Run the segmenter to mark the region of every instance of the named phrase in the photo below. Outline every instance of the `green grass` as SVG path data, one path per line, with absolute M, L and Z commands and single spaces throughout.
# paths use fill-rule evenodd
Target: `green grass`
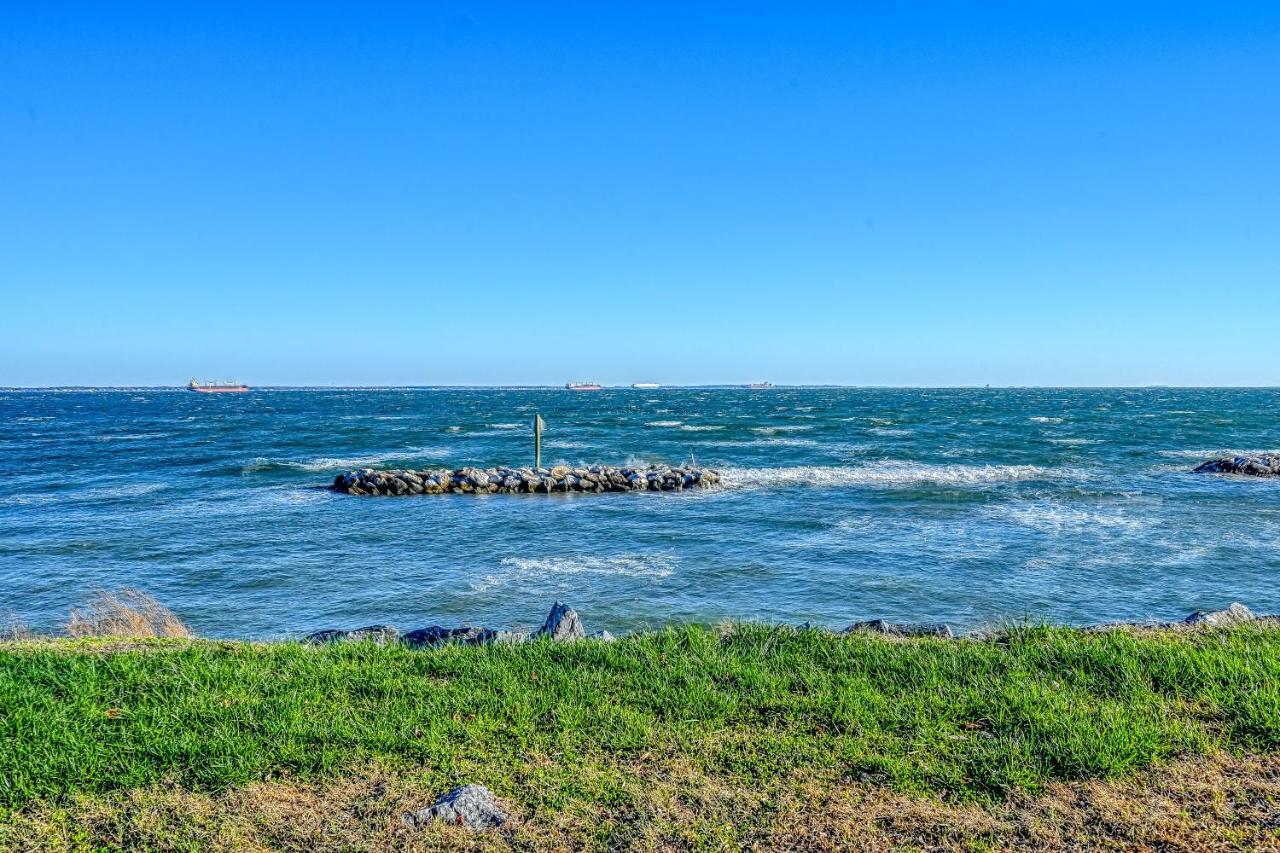
M 900 791 L 984 802 L 1015 788 L 1035 791 L 1051 780 L 1119 776 L 1174 756 L 1220 750 L 1264 752 L 1280 746 L 1280 630 L 1247 628 L 1174 634 L 1085 633 L 1057 628 L 1020 629 L 999 640 L 892 640 L 745 626 L 727 633 L 692 627 L 604 643 L 498 645 L 417 651 L 359 643 L 309 649 L 300 645 L 157 641 L 121 651 L 93 640 L 0 644 L 0 803 L 9 808 L 161 783 L 208 790 L 282 775 L 302 779 L 333 776 L 362 763 L 411 767 L 440 789 L 462 781 L 482 781 L 509 797 L 537 790 L 538 808 L 617 807 L 631 764 L 656 758 L 722 777 L 779 781 L 791 774 L 879 780 Z

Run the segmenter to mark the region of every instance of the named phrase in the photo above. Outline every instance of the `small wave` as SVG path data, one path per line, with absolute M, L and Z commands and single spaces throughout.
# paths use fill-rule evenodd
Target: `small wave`
M 806 438 L 778 436 L 772 436 L 764 438 L 756 439 L 747 442 L 748 445 L 757 446 L 800 447 L 815 447 L 819 446 L 819 442 L 812 439 Z
M 1256 449 L 1214 449 L 1198 450 L 1188 449 L 1186 450 L 1166 450 L 1158 451 L 1158 455 L 1176 458 L 1185 458 L 1206 460 L 1212 458 L 1238 456 L 1252 456 L 1274 454 L 1280 451 L 1275 449 L 1268 450 Z
M 907 436 L 913 434 L 912 430 L 907 429 L 880 427 L 872 427 L 867 431 L 873 434 L 888 437 L 896 437 Z
M 1059 424 L 1063 422 L 1063 418 L 1059 417 L 1045 416 L 1031 416 L 1029 420 L 1036 423 L 1047 424 Z
M 680 430 L 692 432 L 700 432 L 719 431 L 724 429 L 724 426 L 720 425 L 691 425 L 688 424 L 680 426 Z
M 813 425 L 805 424 L 803 425 L 786 425 L 755 427 L 751 431 L 763 435 L 775 435 L 781 432 L 806 431 L 814 429 Z
M 6 504 L 27 505 L 42 505 L 86 502 L 99 503 L 116 499 L 137 497 L 165 490 L 169 486 L 164 483 L 133 483 L 117 486 L 99 486 L 76 491 L 52 493 L 16 495 L 2 502 Z
M 94 436 L 92 440 L 99 442 L 126 441 L 142 440 L 163 438 L 172 436 L 175 433 L 167 432 L 161 433 L 139 433 L 111 434 Z
M 1070 446 L 1080 446 L 1100 444 L 1104 441 L 1100 439 L 1070 438 L 1050 438 L 1048 441 L 1055 444 Z
M 913 462 L 887 461 L 882 463 L 847 467 L 823 466 L 798 466 L 771 468 L 725 468 L 721 470 L 723 484 L 729 488 L 761 488 L 810 485 L 817 487 L 864 486 L 902 487 L 918 485 L 962 486 L 1047 478 L 1055 475 L 1050 469 L 1032 465 L 935 465 Z
M 663 428 L 670 428 L 682 426 L 682 421 L 676 421 L 666 420 L 664 421 L 656 421 L 648 422 L 645 426 Z
M 1100 530 L 1113 530 L 1136 531 L 1149 526 L 1147 521 L 1130 517 L 1117 510 L 1106 511 L 1081 508 L 1052 503 L 1035 503 L 1007 507 L 1000 511 L 1000 515 L 1022 526 L 1050 533 L 1065 532 L 1084 532 Z
M 625 554 L 611 556 L 589 555 L 572 555 L 548 557 L 505 557 L 499 563 L 499 570 L 472 581 L 470 585 L 473 591 L 482 592 L 514 581 L 524 583 L 568 576 L 585 575 L 597 577 L 666 578 L 673 574 L 677 560 L 668 554 Z
M 431 448 L 408 448 L 398 451 L 389 451 L 361 456 L 341 457 L 320 457 L 298 460 L 258 457 L 241 468 L 241 474 L 249 474 L 273 470 L 292 470 L 310 472 L 338 471 L 364 467 L 370 467 L 394 460 L 405 460 L 423 456 L 437 455 L 440 450 Z
M 515 430 L 520 429 L 525 425 L 520 423 L 492 423 L 485 426 L 489 429 L 498 430 Z
M 567 449 L 582 450 L 591 449 L 595 447 L 592 443 L 581 441 L 556 441 L 547 443 L 548 449 Z

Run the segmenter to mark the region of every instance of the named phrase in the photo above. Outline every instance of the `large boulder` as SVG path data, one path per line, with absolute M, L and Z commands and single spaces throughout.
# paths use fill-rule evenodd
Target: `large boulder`
M 442 645 L 449 643 L 476 644 L 491 642 L 496 638 L 497 632 L 489 629 L 468 626 L 455 628 L 447 628 L 435 625 L 411 631 L 403 635 L 402 641 L 405 645 L 415 648 Z
M 507 821 L 507 816 L 489 790 L 483 785 L 469 784 L 454 789 L 444 794 L 430 806 L 404 814 L 401 819 L 405 825 L 416 828 L 438 821 L 451 825 L 462 826 L 472 830 L 486 830 L 500 827 Z
M 372 625 L 352 630 L 328 629 L 315 632 L 306 636 L 304 642 L 311 645 L 321 645 L 344 641 L 354 641 L 367 640 L 383 644 L 391 643 L 400 639 L 400 631 L 394 627 L 387 625 Z
M 950 638 L 954 636 L 949 625 L 937 623 L 895 623 L 880 619 L 855 622 L 846 628 L 843 634 L 872 633 L 895 637 L 918 637 L 929 636 Z
M 1203 627 L 1224 627 L 1252 621 L 1256 618 L 1249 608 L 1237 602 L 1230 605 L 1227 609 L 1219 611 L 1197 611 L 1189 615 L 1184 621 L 1184 625 Z
M 559 642 L 565 642 L 583 639 L 586 635 L 582 622 L 575 609 L 556 601 L 551 609 L 542 627 L 534 635 L 534 639 L 543 638 Z
M 1280 454 L 1265 454 L 1261 455 L 1224 457 L 1205 462 L 1194 469 L 1195 473 L 1218 473 L 1235 474 L 1262 477 L 1280 477 Z

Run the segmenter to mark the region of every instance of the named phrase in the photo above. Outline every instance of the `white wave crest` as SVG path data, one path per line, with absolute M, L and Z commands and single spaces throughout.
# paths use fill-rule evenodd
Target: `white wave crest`
M 1199 450 L 1189 449 L 1187 450 L 1168 450 L 1158 451 L 1159 455 L 1176 458 L 1185 458 L 1206 460 L 1219 457 L 1254 456 L 1280 453 L 1278 449 L 1213 449 Z
M 499 571 L 475 579 L 470 584 L 473 591 L 481 592 L 510 583 L 525 583 L 556 579 L 566 576 L 584 575 L 597 577 L 666 578 L 674 572 L 677 561 L 673 556 L 666 554 L 625 554 L 612 556 L 590 555 L 571 555 L 547 557 L 505 557 L 499 563 Z
M 492 423 L 486 425 L 487 428 L 495 430 L 514 430 L 522 428 L 525 424 L 517 423 Z
M 843 486 L 904 487 L 919 485 L 962 486 L 1048 478 L 1055 474 L 1050 469 L 1031 465 L 943 465 L 898 461 L 887 461 L 879 463 L 845 467 L 827 466 L 799 466 L 768 468 L 745 468 L 733 467 L 721 469 L 722 483 L 729 488 L 766 488 L 784 486 L 838 487 Z
M 757 427 L 752 428 L 752 432 L 764 435 L 775 435 L 781 432 L 806 431 L 813 429 L 813 425 L 806 424 L 804 425 L 784 425 Z
M 408 448 L 398 451 L 388 451 L 360 456 L 340 457 L 319 457 L 297 460 L 259 457 L 242 467 L 241 474 L 247 474 L 272 470 L 292 470 L 308 472 L 335 472 L 364 467 L 371 467 L 395 460 L 409 460 L 417 457 L 439 455 L 441 451 L 436 448 Z
M 1036 423 L 1047 424 L 1059 424 L 1063 422 L 1063 418 L 1059 417 L 1043 416 L 1033 416 L 1029 418 L 1029 420 Z
M 680 426 L 680 430 L 694 432 L 706 432 L 723 430 L 725 426 L 719 425 L 686 425 L 688 424 Z
M 650 427 L 667 428 L 678 427 L 682 425 L 681 421 L 664 420 L 666 421 L 655 421 L 649 422 L 645 425 Z
M 1095 532 L 1099 530 L 1116 531 L 1134 531 L 1150 526 L 1148 521 L 1127 516 L 1119 509 L 1093 509 L 1069 506 L 1056 503 L 1039 502 L 1006 507 L 999 511 L 1001 515 L 1022 526 L 1050 533 L 1069 532 Z

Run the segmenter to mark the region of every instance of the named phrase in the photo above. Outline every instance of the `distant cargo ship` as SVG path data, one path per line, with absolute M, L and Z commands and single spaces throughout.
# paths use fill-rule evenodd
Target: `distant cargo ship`
M 235 382 L 213 382 L 201 383 L 193 378 L 189 382 L 187 387 L 189 391 L 200 393 L 241 393 L 249 391 L 249 386 Z
M 661 387 L 659 383 L 645 382 L 638 382 L 631 385 L 632 389 L 656 389 Z
M 770 389 L 774 387 L 773 383 L 769 382 L 760 382 L 756 383 L 749 383 L 746 387 L 750 389 Z
M 603 386 L 590 382 L 568 382 L 565 386 L 566 390 L 577 391 L 599 391 L 603 389 Z

